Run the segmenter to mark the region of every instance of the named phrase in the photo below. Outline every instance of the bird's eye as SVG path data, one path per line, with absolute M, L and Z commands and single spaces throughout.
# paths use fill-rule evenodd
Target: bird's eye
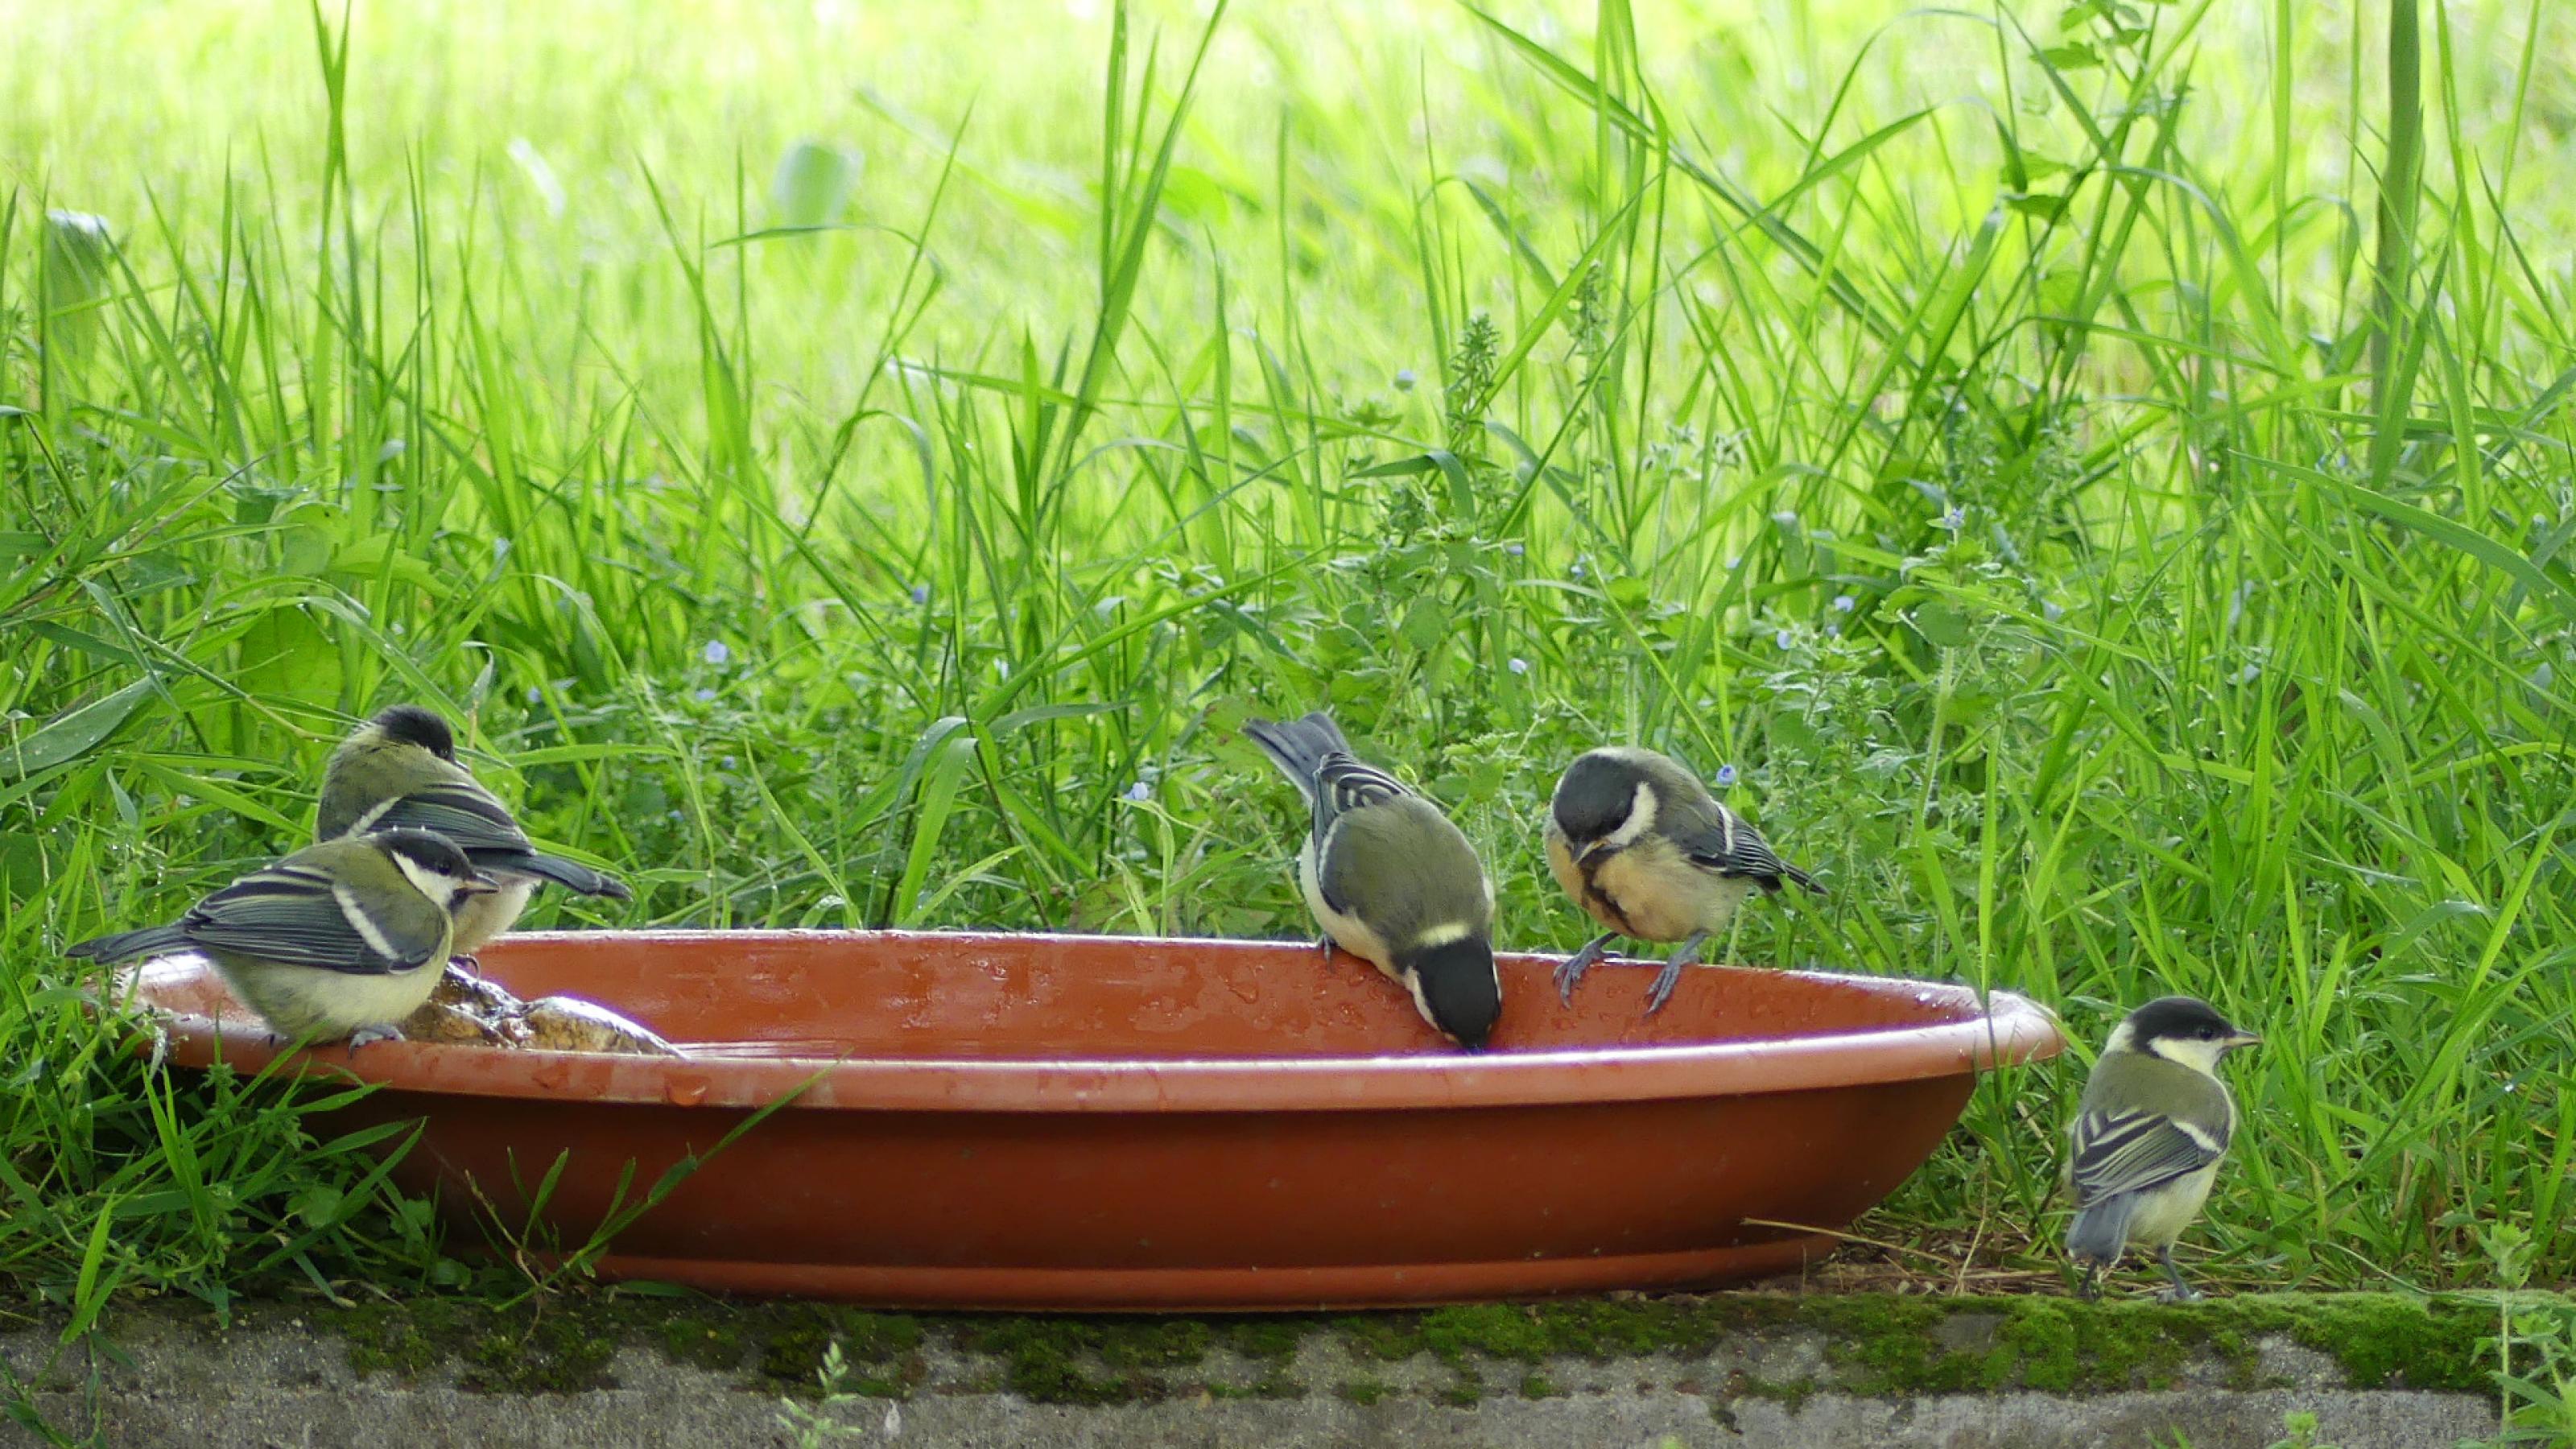
M 2199 1037 L 2204 1040 L 2216 1040 L 2219 1034 L 2215 1027 L 2205 1026 L 2198 1031 Z

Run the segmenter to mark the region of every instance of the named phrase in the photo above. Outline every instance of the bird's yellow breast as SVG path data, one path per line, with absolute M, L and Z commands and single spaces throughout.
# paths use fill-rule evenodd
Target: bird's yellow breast
M 1694 864 L 1666 840 L 1649 838 L 1599 861 L 1592 873 L 1591 888 L 1601 901 L 1579 894 L 1589 911 L 1607 927 L 1644 941 L 1675 942 L 1700 931 L 1722 933 L 1730 924 L 1738 906 L 1753 889 L 1751 880 L 1725 878 Z

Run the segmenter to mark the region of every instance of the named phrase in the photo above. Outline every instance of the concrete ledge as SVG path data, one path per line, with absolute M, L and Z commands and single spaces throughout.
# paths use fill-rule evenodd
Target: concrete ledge
M 780 1416 L 788 1399 L 844 1428 L 842 1443 L 999 1446 L 1546 1445 L 2048 1449 L 2187 1441 L 2196 1449 L 2261 1449 L 2283 1438 L 2286 1412 L 2315 1413 L 2322 1441 L 2346 1449 L 2424 1449 L 2497 1432 L 2475 1345 L 2492 1305 L 2377 1295 L 2242 1298 L 2187 1308 L 2038 1299 L 1808 1298 L 1744 1294 L 1342 1317 L 1170 1320 L 874 1315 L 812 1304 L 734 1305 L 616 1295 L 502 1312 L 446 1301 L 347 1309 L 253 1305 L 223 1328 L 202 1310 L 150 1304 L 116 1313 L 107 1345 L 67 1351 L 42 1327 L 0 1335 L 0 1353 L 29 1405 L 59 1432 L 119 1446 L 383 1445 L 678 1446 L 794 1443 Z M 836 1395 L 820 1397 L 816 1374 L 829 1344 L 845 1355 Z M 45 1442 L 28 1428 L 0 1425 L 0 1446 Z

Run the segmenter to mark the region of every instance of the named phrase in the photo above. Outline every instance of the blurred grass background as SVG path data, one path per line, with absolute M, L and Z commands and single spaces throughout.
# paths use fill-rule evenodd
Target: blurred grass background
M 2019 5 L 1902 13 L 1851 1 L 1571 5 L 865 6 L 840 0 L 168 6 L 0 2 L 0 618 L 0 1274 L 90 1322 L 120 1291 L 461 1283 L 469 1274 L 352 1141 L 314 1142 L 279 1092 L 151 1075 L 82 1014 L 66 941 L 163 915 L 305 835 L 320 758 L 351 717 L 403 698 L 450 710 L 535 834 L 619 868 L 640 900 L 614 917 L 549 894 L 528 924 L 928 925 L 1301 936 L 1289 796 L 1233 733 L 1246 713 L 1333 705 L 1356 740 L 1440 797 L 1488 855 L 1509 948 L 1568 949 L 1587 933 L 1540 867 L 1534 827 L 1557 768 L 1595 741 L 1656 744 L 1708 774 L 1832 895 L 1748 912 L 1736 959 L 2008 986 L 2060 1008 L 2086 1052 L 1987 1082 L 1952 1144 L 1871 1223 L 1874 1235 L 2015 1259 L 2052 1245 L 2057 1135 L 2091 1050 L 2124 1006 L 2170 990 L 2205 995 L 2268 1039 L 2231 1070 L 2249 1121 L 2201 1235 L 2220 1279 L 2262 1284 L 2484 1281 L 2495 1228 L 2524 1232 L 2540 1280 L 2573 1276 L 2568 682 L 2576 601 L 2568 419 L 2576 29 L 2539 2 Z

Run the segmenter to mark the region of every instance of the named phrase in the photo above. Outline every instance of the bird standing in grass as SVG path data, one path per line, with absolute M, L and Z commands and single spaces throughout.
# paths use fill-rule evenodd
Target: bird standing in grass
M 452 729 L 439 714 L 415 705 L 385 708 L 336 749 L 326 768 L 317 823 L 317 837 L 328 841 L 356 832 L 401 828 L 429 830 L 452 839 L 500 888 L 463 906 L 456 917 L 453 955 L 468 959 L 515 922 L 537 885 L 550 881 L 587 895 L 627 900 L 632 898 L 624 884 L 585 865 L 539 853 L 506 807 L 455 759 Z
M 209 957 L 236 993 L 285 1038 L 350 1039 L 353 1046 L 400 1035 L 396 1025 L 425 1003 L 450 954 L 457 905 L 499 893 L 495 881 L 478 871 L 452 841 L 418 830 L 392 830 L 308 846 L 207 896 L 173 924 L 91 939 L 69 947 L 68 954 L 109 963 L 193 948 Z
M 1554 976 L 1565 1001 L 1615 937 L 1678 943 L 1649 992 L 1648 1013 L 1661 1009 L 1708 937 L 1726 930 L 1743 900 L 1755 890 L 1776 894 L 1785 880 L 1821 892 L 1811 875 L 1781 860 L 1754 827 L 1714 798 L 1697 775 L 1662 754 L 1636 747 L 1604 747 L 1579 756 L 1562 774 L 1552 798 L 1544 839 L 1548 865 L 1561 887 L 1606 930 L 1558 967 Z
M 2131 1248 L 2154 1250 L 2172 1285 L 2162 1296 L 2173 1302 L 2198 1298 L 2172 1260 L 2173 1243 L 2200 1212 L 2236 1125 L 2236 1108 L 2216 1069 L 2227 1052 L 2259 1042 L 2199 999 L 2171 995 L 2133 1010 L 2114 1032 L 2088 1078 L 2075 1121 L 2067 1175 L 2078 1209 L 2067 1236 L 2068 1253 L 2086 1267 L 2081 1296 L 2095 1297 L 2099 1272 L 2118 1263 Z
M 1436 806 L 1384 772 L 1357 760 L 1329 714 L 1319 711 L 1290 722 L 1249 721 L 1244 731 L 1306 796 L 1312 823 L 1298 860 L 1298 879 L 1307 901 L 1331 942 L 1368 961 L 1408 990 L 1425 1021 L 1470 1051 L 1482 1050 L 1500 1012 L 1500 988 L 1491 945 L 1492 888 L 1470 843 Z

